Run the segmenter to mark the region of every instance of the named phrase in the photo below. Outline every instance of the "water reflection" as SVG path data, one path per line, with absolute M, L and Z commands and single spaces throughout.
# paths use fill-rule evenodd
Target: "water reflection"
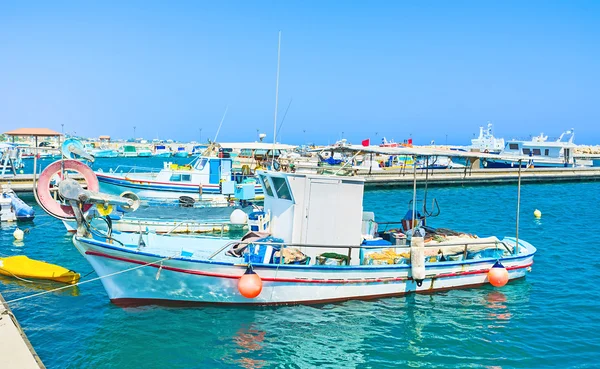
M 266 332 L 257 330 L 252 328 L 246 329 L 241 328 L 241 329 L 237 331 L 234 341 L 239 347 L 236 351 L 237 354 L 245 354 L 261 350 L 263 346 L 263 342 L 265 337 Z M 252 359 L 251 357 L 242 355 L 242 357 L 235 361 L 242 367 L 249 369 L 263 368 L 268 363 L 264 360 Z
M 0 275 L 0 282 L 3 286 L 2 291 L 3 294 L 10 294 L 10 296 L 4 296 L 7 300 L 36 293 L 43 291 L 48 291 L 65 286 L 64 284 L 56 282 L 40 280 L 34 280 L 30 281 L 17 279 L 9 276 Z M 80 291 L 78 286 L 74 286 L 72 287 L 53 292 L 54 295 L 61 296 L 79 296 Z
M 485 297 L 486 304 L 486 308 L 489 309 L 488 313 L 488 317 L 500 321 L 509 321 L 511 318 L 511 314 L 508 308 L 507 303 L 507 298 L 505 294 L 499 291 L 490 291 Z

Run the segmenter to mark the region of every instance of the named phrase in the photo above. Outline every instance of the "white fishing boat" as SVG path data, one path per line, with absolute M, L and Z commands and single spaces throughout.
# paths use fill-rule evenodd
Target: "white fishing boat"
M 189 197 L 195 201 L 215 201 L 227 203 L 231 199 L 239 199 L 248 200 L 262 197 L 262 189 L 253 177 L 237 175 L 232 172 L 232 162 L 231 158 L 207 157 L 198 157 L 187 165 L 180 165 L 169 162 L 165 162 L 162 169 L 125 166 L 119 166 L 114 170 L 107 173 L 99 170 L 97 174 L 102 191 L 111 194 L 118 195 L 125 191 L 133 192 L 143 199 L 169 199 L 176 200 L 184 196 Z
M 152 155 L 154 157 L 171 157 L 172 153 L 171 152 L 166 146 L 161 144 L 158 144 L 154 146 L 154 151 Z
M 520 164 L 524 167 L 569 167 L 592 166 L 594 161 L 574 157 L 576 145 L 574 143 L 574 138 L 575 134 L 573 129 L 562 133 L 556 141 L 547 141 L 548 137 L 542 134 L 527 141 L 521 140 L 511 140 L 507 142 L 504 148 L 499 154 L 503 158 L 489 158 L 483 161 L 483 166 L 487 168 L 511 168 L 519 165 L 519 161 L 518 157 L 525 156 L 530 159 Z
M 536 250 L 534 246 L 518 238 L 518 219 L 516 238 L 478 237 L 431 227 L 426 220 L 433 214 L 424 208 L 422 217 L 416 207 L 416 189 L 413 195 L 412 207 L 403 218 L 401 229 L 386 230 L 387 223 L 378 225 L 374 214 L 363 210 L 363 179 L 357 178 L 260 171 L 258 176 L 265 192 L 264 211 L 248 219 L 238 219 L 234 223 L 248 226 L 251 232 L 242 237 L 190 237 L 159 235 L 152 232 L 111 234 L 91 230 L 80 211 L 94 203 L 132 205 L 128 198 L 109 197 L 93 192 L 96 187 L 89 172 L 84 174 L 89 190 L 85 191 L 75 180 L 65 179 L 59 184 L 59 192 L 72 206 L 57 208 L 47 204 L 52 201 L 46 182 L 61 167 L 71 168 L 71 163 L 65 160 L 40 175 L 42 191 L 40 205 L 52 215 L 78 217 L 77 233 L 73 239 L 74 244 L 100 277 L 110 300 L 118 304 L 185 304 L 208 303 L 250 305 L 306 304 L 396 296 L 416 292 L 428 293 L 455 288 L 473 287 L 490 283 L 500 287 L 510 280 L 524 277 L 531 268 Z
M 503 138 L 496 138 L 493 134 L 493 127 L 492 123 L 488 123 L 487 128 L 484 128 L 482 125 L 480 128 L 479 136 L 471 140 L 471 150 L 489 153 L 498 153 L 502 151 L 505 146 L 505 142 Z
M 173 154 L 174 157 L 186 158 L 190 155 L 186 148 L 183 146 L 179 146 L 175 152 Z
M 18 170 L 20 170 L 24 168 L 22 147 L 14 144 L 6 143 L 0 143 L 0 177 L 4 177 L 7 173 L 11 175 L 16 176 Z
M 133 213 L 129 213 L 114 209 L 104 218 L 96 208 L 91 208 L 85 215 L 93 228 L 104 231 L 112 230 L 112 232 L 151 232 L 161 234 L 190 234 L 209 233 L 224 234 L 232 230 L 238 232 L 244 228 L 231 223 L 230 219 L 233 211 L 240 210 L 249 215 L 258 208 L 253 206 L 205 207 L 189 207 L 183 203 L 184 207 L 153 204 L 155 205 L 142 207 Z M 68 232 L 75 233 L 77 229 L 77 223 L 75 219 L 70 220 L 64 219 L 63 223 Z
M 114 158 L 119 156 L 119 152 L 116 150 L 111 149 L 107 148 L 101 148 L 97 149 L 94 149 L 89 152 L 96 158 Z
M 119 150 L 119 156 L 124 157 L 137 157 L 138 155 L 136 147 L 132 145 L 123 145 Z
M 145 147 L 141 147 L 137 149 L 137 156 L 140 157 L 149 157 L 153 156 L 153 153 L 149 148 Z

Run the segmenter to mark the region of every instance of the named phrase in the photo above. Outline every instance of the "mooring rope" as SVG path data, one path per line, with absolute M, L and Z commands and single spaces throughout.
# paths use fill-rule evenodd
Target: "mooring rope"
M 138 269 L 165 261 L 171 259 L 174 255 L 151 262 L 120 271 L 97 277 L 85 281 L 81 281 L 75 284 L 63 286 L 50 290 L 41 292 L 26 296 L 7 301 L 7 303 L 12 303 L 44 295 L 50 293 L 74 287 L 113 276 L 121 274 Z

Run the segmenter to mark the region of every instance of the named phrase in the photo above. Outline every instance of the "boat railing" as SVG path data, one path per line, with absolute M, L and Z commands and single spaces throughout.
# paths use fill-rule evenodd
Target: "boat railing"
M 137 166 L 123 165 L 119 165 L 110 173 L 124 173 L 128 174 L 139 173 L 158 173 L 160 172 L 162 168 L 144 167 Z
M 287 247 L 306 248 L 323 248 L 348 250 L 348 256 L 350 256 L 351 251 L 354 249 L 371 250 L 379 250 L 391 248 L 398 249 L 407 249 L 410 253 L 411 245 L 396 245 L 392 244 L 388 245 L 330 245 L 316 244 L 290 243 L 263 241 L 231 241 L 224 245 L 209 256 L 209 260 L 213 258 L 227 249 L 235 245 L 248 245 L 252 244 L 257 245 L 263 245 L 277 247 L 283 249 Z M 434 244 L 424 245 L 425 248 L 431 248 L 440 249 L 460 246 L 464 247 L 463 252 L 465 260 L 470 246 L 487 245 L 494 244 L 498 247 L 502 246 L 510 253 L 514 253 L 506 242 L 498 240 L 499 241 L 484 241 L 462 242 L 455 242 L 440 244 Z
M 216 231 L 214 229 L 220 229 L 220 237 L 223 238 L 227 227 L 231 227 L 233 224 L 229 222 L 206 222 L 200 223 L 202 222 L 186 221 L 179 222 L 163 235 L 171 235 L 174 231 L 183 226 L 200 227 L 212 227 L 212 231 L 207 231 L 207 233 Z

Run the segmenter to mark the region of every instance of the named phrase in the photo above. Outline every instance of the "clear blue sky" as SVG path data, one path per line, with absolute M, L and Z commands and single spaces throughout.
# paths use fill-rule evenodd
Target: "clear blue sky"
M 443 142 L 466 144 L 480 126 L 491 120 L 498 136 L 524 138 L 541 132 L 557 137 L 563 130 L 575 127 L 578 143 L 600 143 L 600 2 L 564 1 L 437 1 L 304 1 L 254 2 L 208 1 L 145 1 L 133 2 L 1 1 L 0 6 L 0 130 L 22 127 L 49 127 L 91 137 L 103 134 L 126 138 L 132 137 L 134 125 L 138 137 L 192 140 L 213 137 L 226 106 L 230 107 L 218 140 L 255 140 L 257 128 L 272 140 L 278 29 L 282 34 L 279 118 L 293 99 L 281 132 L 281 141 L 331 143 L 343 135 L 350 140 L 393 138 L 399 141 L 412 135 L 417 143 Z

